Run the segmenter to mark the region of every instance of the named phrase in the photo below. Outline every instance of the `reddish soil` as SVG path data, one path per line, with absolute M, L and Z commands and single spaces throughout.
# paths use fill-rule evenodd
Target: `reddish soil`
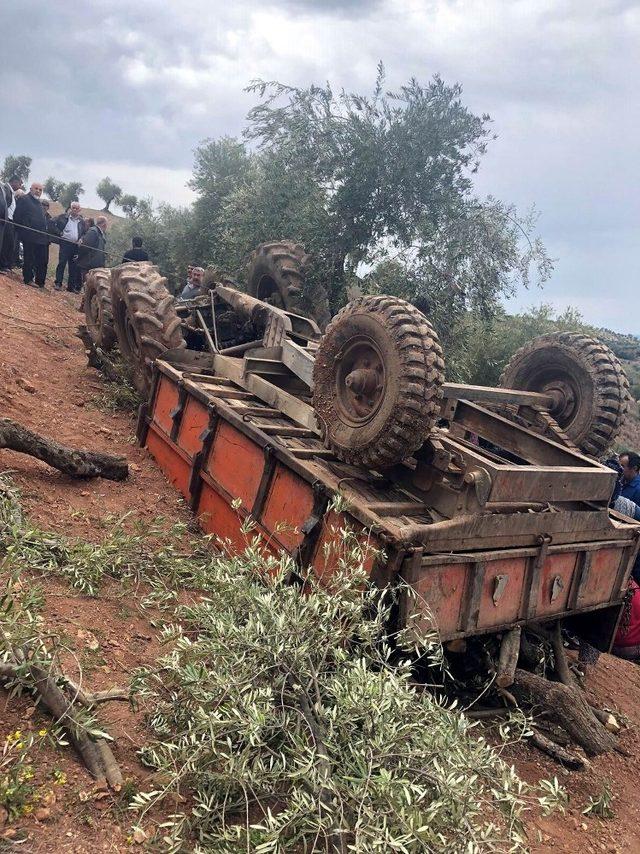
M 22 493 L 23 506 L 28 516 L 42 528 L 98 541 L 103 536 L 105 516 L 131 514 L 131 519 L 189 520 L 188 511 L 147 454 L 134 443 L 135 418 L 131 415 L 106 413 L 93 402 L 103 389 L 99 375 L 87 366 L 83 346 L 73 332 L 82 317 L 77 310 L 78 298 L 64 293 L 42 293 L 22 285 L 18 278 L 0 277 L 2 336 L 0 340 L 0 403 L 4 415 L 68 444 L 127 455 L 132 471 L 127 482 L 75 481 L 31 458 L 2 449 L 0 471 L 10 470 Z M 521 745 L 505 749 L 504 756 L 528 782 L 557 776 L 569 794 L 568 812 L 543 819 L 534 809 L 529 822 L 530 845 L 535 852 L 640 852 L 640 829 L 637 780 L 640 769 L 640 667 L 608 656 L 602 656 L 586 687 L 601 706 L 614 710 L 624 727 L 618 744 L 632 755 L 613 754 L 594 759 L 587 771 L 567 773 L 546 756 Z M 133 668 L 156 659 L 159 649 L 149 615 L 140 610 L 135 589 L 114 583 L 105 585 L 96 600 L 78 594 L 54 577 L 41 581 L 46 600 L 45 622 L 78 657 L 87 689 L 98 690 L 126 682 Z M 138 847 L 129 837 L 133 817 L 118 797 L 94 791 L 88 774 L 70 750 L 44 745 L 36 763 L 36 782 L 56 792 L 49 816 L 39 823 L 31 815 L 0 829 L 0 851 L 12 847 L 7 831 L 28 852 L 119 852 Z M 116 740 L 115 754 L 125 774 L 136 788 L 143 788 L 150 775 L 138 762 L 135 752 L 145 739 L 143 718 L 123 703 L 109 703 L 101 708 L 101 720 Z M 47 728 L 48 720 L 27 701 L 11 699 L 5 692 L 0 705 L 0 744 L 13 731 Z M 614 817 L 606 821 L 581 814 L 591 796 L 598 797 L 606 781 L 612 789 Z M 51 775 L 56 768 L 66 774 L 66 783 L 54 787 Z

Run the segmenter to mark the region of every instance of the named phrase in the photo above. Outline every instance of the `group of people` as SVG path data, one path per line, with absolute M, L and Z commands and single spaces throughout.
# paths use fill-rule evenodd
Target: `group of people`
M 44 290 L 49 260 L 49 248 L 52 242 L 59 245 L 59 255 L 55 272 L 54 289 L 62 291 L 66 272 L 66 290 L 76 293 L 80 291 L 87 271 L 99 267 L 107 266 L 106 235 L 109 223 L 106 217 L 89 218 L 82 215 L 80 203 L 73 200 L 65 212 L 54 218 L 49 213 L 50 202 L 43 197 L 43 185 L 37 181 L 31 184 L 29 191 L 25 192 L 22 181 L 16 175 L 5 183 L 0 182 L 0 272 L 8 272 L 21 265 L 24 284 Z M 141 238 L 134 238 L 132 247 L 122 260 L 146 261 L 150 258 L 143 248 Z

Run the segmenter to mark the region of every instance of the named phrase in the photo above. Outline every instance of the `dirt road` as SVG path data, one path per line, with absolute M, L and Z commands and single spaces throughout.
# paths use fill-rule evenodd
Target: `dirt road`
M 105 518 L 131 513 L 130 520 L 156 518 L 190 520 L 189 513 L 147 454 L 134 441 L 135 418 L 131 415 L 106 413 L 94 403 L 104 387 L 98 374 L 87 366 L 83 348 L 74 331 L 80 318 L 76 297 L 57 293 L 42 293 L 22 285 L 17 279 L 0 276 L 0 402 L 3 414 L 68 444 L 127 455 L 132 472 L 127 482 L 74 481 L 28 457 L 0 450 L 0 471 L 10 470 L 22 493 L 23 508 L 41 528 L 97 541 L 103 537 Z M 640 852 L 638 781 L 640 770 L 640 667 L 604 655 L 589 682 L 589 691 L 599 704 L 614 709 L 625 726 L 619 743 L 631 756 L 616 754 L 595 759 L 587 772 L 567 774 L 550 760 L 522 745 L 505 748 L 504 755 L 528 781 L 557 775 L 569 794 L 568 813 L 544 819 L 537 815 L 530 820 L 530 843 L 535 852 Z M 102 689 L 127 680 L 134 668 L 157 658 L 156 626 L 152 626 L 133 592 L 113 583 L 105 587 L 97 600 L 81 595 L 53 577 L 42 580 L 47 625 L 70 643 L 83 664 L 92 689 Z M 46 819 L 22 818 L 8 828 L 31 854 L 54 851 L 67 852 L 125 851 L 136 845 L 130 837 L 132 817 L 122 800 L 110 795 L 95 797 L 88 774 L 68 749 L 43 748 L 37 764 L 38 780 L 42 783 L 64 773 L 66 782 L 54 787 L 55 800 Z M 124 704 L 111 704 L 103 712 L 109 730 L 116 738 L 116 756 L 133 788 L 144 787 L 149 773 L 137 762 L 136 751 L 145 741 L 143 721 Z M 0 709 L 0 744 L 12 731 L 49 725 L 28 699 L 8 699 L 6 693 Z M 590 797 L 598 798 L 606 782 L 612 790 L 614 817 L 607 820 L 582 815 Z

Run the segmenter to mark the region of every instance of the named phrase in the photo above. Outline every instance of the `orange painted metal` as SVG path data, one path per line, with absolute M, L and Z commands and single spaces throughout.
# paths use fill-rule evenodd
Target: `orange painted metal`
M 527 565 L 526 559 L 521 557 L 513 558 L 487 561 L 485 571 L 478 620 L 478 625 L 484 627 L 496 626 L 514 622 L 520 618 L 522 596 Z
M 151 425 L 147 438 L 147 447 L 156 460 L 168 479 L 181 493 L 187 500 L 189 497 L 189 486 L 191 471 L 191 463 L 186 457 L 182 456 L 176 446 L 172 443 Z
M 275 471 L 260 520 L 263 527 L 287 550 L 293 552 L 303 540 L 302 526 L 311 514 L 313 507 L 313 491 L 309 484 L 293 472 L 278 464 Z
M 537 617 L 562 613 L 567 607 L 576 569 L 578 556 L 577 552 L 553 554 L 548 556 L 543 566 L 538 598 L 535 612 Z
M 264 465 L 264 456 L 262 451 L 256 444 L 226 421 L 222 421 L 216 433 L 214 442 L 205 465 L 205 470 L 219 485 L 235 499 L 240 499 L 244 508 L 251 510 L 260 484 Z
M 622 551 L 617 548 L 607 548 L 592 552 L 589 570 L 586 578 L 581 586 L 577 604 L 581 607 L 595 605 L 608 600 L 612 594 Z
M 474 563 L 445 563 L 440 566 L 427 567 L 413 585 L 416 592 L 416 599 L 410 604 L 411 614 L 418 614 L 417 627 L 426 632 L 436 627 L 443 636 L 453 635 L 462 629 L 460 623 L 464 607 L 464 599 L 467 588 L 469 573 L 474 571 Z
M 278 557 L 281 548 L 293 555 L 303 545 L 316 575 L 329 580 L 345 553 L 344 528 L 354 532 L 365 552 L 365 570 L 371 574 L 384 541 L 348 512 L 326 511 L 321 521 L 315 517 L 317 496 L 331 497 L 317 466 L 311 475 L 293 459 L 274 451 L 273 440 L 239 422 L 228 401 L 180 391 L 180 382 L 160 371 L 148 422 L 145 443 L 166 475 L 187 500 L 198 501 L 195 512 L 203 530 L 216 535 L 225 550 L 242 551 L 258 535 L 266 553 Z M 512 625 L 615 604 L 621 597 L 615 583 L 624 584 L 623 556 L 631 557 L 632 541 L 628 539 L 599 548 L 592 545 L 558 546 L 548 537 L 540 551 L 529 547 L 460 554 L 429 555 L 427 542 L 418 548 L 390 541 L 386 541 L 396 561 L 393 572 L 410 567 L 409 580 L 418 596 L 407 600 L 405 616 L 416 615 L 423 629 L 437 627 L 442 639 L 499 630 Z M 211 412 L 216 424 L 206 456 L 200 461 L 203 433 L 210 423 Z M 243 532 L 243 523 L 255 510 L 256 516 L 251 532 Z M 193 484 L 200 489 L 191 497 L 189 490 Z M 384 527 L 372 529 L 384 536 Z M 242 504 L 236 508 L 231 503 L 239 499 Z
M 189 457 L 193 458 L 202 449 L 202 441 L 201 436 L 209 421 L 209 413 L 206 407 L 192 397 L 188 397 L 186 403 L 184 412 L 181 420 L 176 443 L 186 452 Z
M 177 385 L 166 376 L 162 376 L 158 385 L 153 408 L 153 421 L 165 434 L 170 435 L 173 427 L 173 421 L 172 412 L 176 409 L 179 399 L 179 391 Z
M 353 532 L 357 536 L 359 545 L 364 555 L 363 569 L 370 575 L 380 550 L 380 543 L 378 539 L 345 513 L 338 513 L 330 509 L 323 518 L 321 530 L 312 560 L 312 566 L 317 576 L 327 579 L 338 569 L 340 559 L 345 556 L 345 544 L 343 531 Z

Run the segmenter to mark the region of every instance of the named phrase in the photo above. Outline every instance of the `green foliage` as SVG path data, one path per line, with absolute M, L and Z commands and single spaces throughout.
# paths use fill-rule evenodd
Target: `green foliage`
M 26 155 L 6 155 L 0 176 L 3 181 L 9 181 L 12 177 L 16 176 L 26 185 L 28 182 L 32 158 Z
M 134 215 L 138 204 L 138 200 L 137 196 L 130 194 L 122 194 L 117 201 L 119 205 L 126 215 L 130 217 Z
M 168 850 L 277 852 L 333 849 L 339 842 L 355 851 L 501 851 L 525 845 L 521 815 L 531 796 L 527 788 L 464 717 L 413 685 L 410 661 L 416 634 L 395 635 L 391 646 L 385 633 L 393 602 L 389 591 L 376 595 L 367 585 L 362 563 L 365 556 L 352 534 L 345 531 L 341 569 L 322 585 L 309 575 L 304 582 L 304 594 L 288 581 L 295 568 L 289 558 L 268 558 L 254 544 L 242 556 L 213 558 L 207 571 L 200 603 L 176 609 L 177 623 L 164 629 L 169 651 L 155 666 L 140 670 L 132 686 L 147 712 L 155 738 L 142 752 L 143 761 L 157 770 L 161 788 L 138 794 L 132 804 L 144 814 L 157 802 L 178 792 L 189 795 L 190 809 L 177 811 L 161 824 Z M 417 645 L 437 651 L 432 637 L 421 636 Z M 544 792 L 545 805 L 553 799 L 549 789 Z
M 65 183 L 54 178 L 55 177 L 50 176 L 45 181 L 43 185 L 44 191 L 52 201 L 58 201 L 62 192 L 65 187 Z
M 119 354 L 114 354 L 110 360 L 115 371 L 115 378 L 103 377 L 103 386 L 101 391 L 94 399 L 94 403 L 100 408 L 109 412 L 123 411 L 130 412 L 136 412 L 142 402 L 142 398 L 131 382 L 131 367 L 128 363 L 124 362 Z
M 603 819 L 610 819 L 616 816 L 612 806 L 614 797 L 609 784 L 605 781 L 601 793 L 596 797 L 591 796 L 586 806 L 581 812 L 585 815 L 594 816 Z
M 105 202 L 104 211 L 109 211 L 109 207 L 112 202 L 117 202 L 122 194 L 122 189 L 107 176 L 100 181 L 96 187 L 96 194 Z
M 81 182 L 73 181 L 65 184 L 60 194 L 59 200 L 65 211 L 73 201 L 79 201 L 79 196 L 85 192 Z

